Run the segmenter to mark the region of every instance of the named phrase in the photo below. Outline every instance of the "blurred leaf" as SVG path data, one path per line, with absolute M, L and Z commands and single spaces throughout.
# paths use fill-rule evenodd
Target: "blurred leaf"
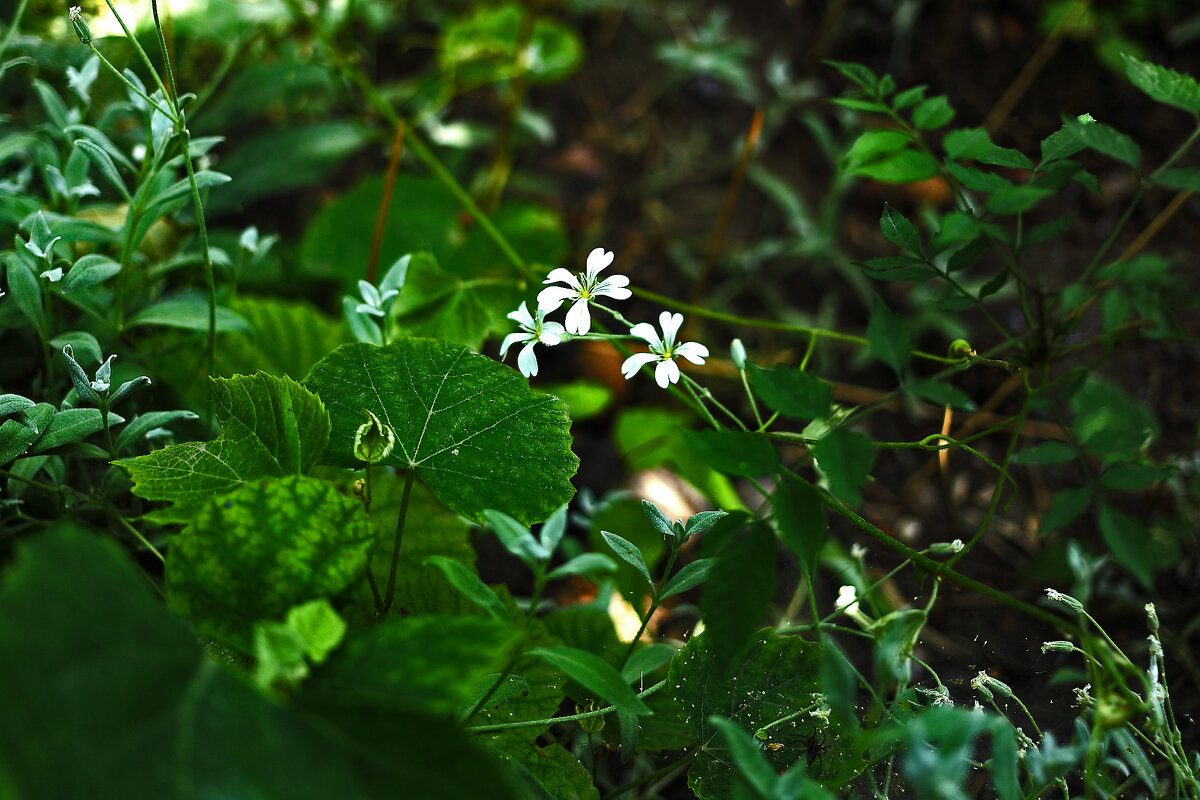
M 828 530 L 824 512 L 824 506 L 818 494 L 809 486 L 790 473 L 784 473 L 771 496 L 775 525 L 781 541 L 798 556 L 810 581 L 815 579 L 817 559 L 824 546 Z
M 946 271 L 952 273 L 966 269 L 977 263 L 982 256 L 991 249 L 992 243 L 984 236 L 980 236 L 953 253 L 949 258 L 946 264 Z
M 1068 463 L 1076 459 L 1078 454 L 1075 448 L 1065 442 L 1051 440 L 1042 442 L 1031 448 L 1015 453 L 1011 460 L 1013 464 L 1047 466 Z
M 1006 720 L 998 719 L 993 727 L 991 769 L 996 790 L 1000 800 L 1022 800 L 1023 796 L 1019 782 L 1018 761 L 1019 757 L 1013 727 Z
M 867 333 L 871 354 L 888 364 L 898 375 L 911 357 L 912 349 L 912 333 L 905 318 L 889 309 L 880 295 L 876 295 Z
M 1147 591 L 1154 591 L 1155 554 L 1154 549 L 1148 545 L 1152 540 L 1142 522 L 1102 502 L 1098 509 L 1098 524 L 1101 535 L 1113 556 L 1114 561 L 1134 575 Z
M 440 716 L 449 715 L 470 698 L 473 685 L 503 667 L 518 634 L 511 624 L 481 617 L 432 615 L 402 618 L 393 616 L 353 634 L 329 661 L 320 668 L 305 685 L 306 703 L 355 707 L 413 710 Z
M 770 441 L 761 435 L 746 431 L 723 430 L 685 431 L 684 439 L 700 461 L 722 473 L 750 477 L 772 473 L 778 466 L 778 457 Z
M 1139 89 L 1156 101 L 1177 107 L 1189 112 L 1194 116 L 1200 116 L 1200 85 L 1190 76 L 1150 62 L 1138 59 L 1128 54 L 1123 54 L 1126 76 Z
M 1148 464 L 1130 463 L 1117 463 L 1110 466 L 1100 475 L 1099 484 L 1102 488 L 1119 491 L 1139 491 L 1169 478 L 1176 474 L 1177 470 L 1174 466 L 1157 466 Z
M 874 90 L 877 80 L 874 72 L 864 65 L 857 63 L 823 60 L 823 63 L 834 68 L 844 76 L 866 91 L 870 92 Z
M 964 791 L 975 738 L 986 729 L 989 719 L 987 715 L 962 709 L 933 706 L 908 721 L 905 730 L 907 745 L 904 760 L 904 774 L 918 791 L 920 797 L 932 800 L 967 800 L 968 796 Z
M 1001 271 L 991 278 L 979 289 L 978 300 L 981 301 L 998 292 L 1008 281 L 1008 271 Z
M 842 166 L 847 172 L 882 181 L 897 183 L 912 182 L 928 178 L 936 172 L 937 162 L 928 154 L 911 149 L 911 141 L 908 135 L 897 130 L 884 129 L 867 132 L 859 137 L 846 155 Z
M 125 324 L 126 328 L 141 326 L 156 326 L 208 332 L 209 326 L 209 302 L 205 299 L 194 297 L 184 297 L 158 302 L 146 307 L 128 319 Z M 234 332 L 251 333 L 251 327 L 244 318 L 227 308 L 217 306 L 215 318 L 215 331 L 220 332 Z
M 1082 150 L 1085 146 L 1067 123 L 1062 128 L 1049 136 L 1041 142 L 1042 165 L 1058 160 L 1067 158 Z
M 1075 418 L 1074 431 L 1086 451 L 1108 458 L 1114 458 L 1139 452 L 1159 436 L 1159 424 L 1152 414 L 1114 385 L 1102 379 L 1090 375 L 1071 397 L 1070 405 Z
M 914 127 L 921 130 L 930 130 L 940 128 L 948 124 L 955 117 L 955 112 L 950 106 L 946 95 L 941 95 L 924 100 L 914 108 L 912 116 Z
M 830 432 L 827 436 L 811 445 L 810 449 L 818 472 L 826 482 L 831 493 L 838 497 L 852 509 L 862 503 L 861 489 L 869 479 L 875 452 L 874 446 L 866 436 L 855 431 L 839 428 Z
M 1168 169 L 1154 172 L 1150 177 L 1154 183 L 1170 188 L 1182 191 L 1200 191 L 1200 168 L 1184 168 Z
M 302 380 L 319 360 L 336 347 L 349 341 L 346 328 L 338 321 L 328 317 L 306 302 L 275 298 L 240 295 L 233 299 L 232 307 L 250 326 L 252 332 L 231 334 L 220 338 L 217 345 L 217 362 L 221 372 L 226 375 L 254 373 L 259 370 L 278 377 L 287 376 L 297 381 Z
M 382 348 L 359 343 L 340 346 L 315 366 L 304 383 L 323 397 L 332 425 L 327 462 L 349 468 L 359 465 L 353 454 L 354 433 L 364 420 L 363 409 L 369 410 L 395 429 L 398 443 L 386 463 L 399 469 L 415 469 L 418 476 L 448 508 L 480 522 L 484 508 L 502 511 L 525 525 L 544 520 L 575 493 L 570 481 L 579 461 L 571 451 L 570 423 L 561 400 L 531 390 L 518 372 L 459 346 L 427 339 L 404 339 Z
M 497 277 L 464 279 L 441 268 L 433 256 L 427 253 L 414 253 L 410 262 L 405 286 L 393 303 L 390 312 L 391 335 L 423 336 L 461 344 L 477 350 L 487 337 L 508 333 L 514 324 L 505 316 L 521 302 L 521 281 L 515 278 Z
M 436 555 L 428 558 L 426 563 L 439 570 L 454 587 L 475 604 L 489 613 L 493 618 L 503 621 L 509 619 L 508 612 L 495 593 L 473 572 L 459 561 L 445 556 Z
M 342 495 L 331 483 L 294 474 L 283 478 L 248 483 L 201 506 L 190 524 L 173 541 L 164 577 L 169 607 L 208 633 L 251 652 L 254 622 L 279 619 L 291 607 L 309 600 L 335 595 L 361 578 L 374 540 L 359 501 Z
M 751 383 L 755 391 L 765 404 L 786 416 L 802 419 L 813 419 L 823 417 L 829 412 L 834 387 L 811 374 L 794 367 L 778 365 L 767 371 L 751 363 L 747 367 Z
M 735 656 L 753 639 L 756 632 L 763 625 L 774 594 L 777 577 L 775 536 L 762 523 L 755 523 L 720 552 L 717 562 L 710 570 L 701 601 L 701 605 L 714 665 L 718 672 L 723 672 L 732 664 Z
M 567 405 L 569 417 L 575 422 L 591 418 L 603 412 L 612 403 L 613 391 L 603 383 L 582 379 L 567 383 L 543 384 L 537 388 L 561 400 Z
M 721 736 L 728 751 L 729 760 L 736 769 L 734 775 L 746 781 L 757 797 L 764 800 L 771 796 L 778 778 L 776 772 L 768 762 L 757 742 L 734 721 L 713 714 L 709 719 L 709 723 Z
M 912 395 L 925 401 L 942 406 L 949 406 L 957 410 L 972 411 L 976 410 L 976 405 L 965 392 L 958 388 L 934 379 L 923 379 L 909 383 L 905 387 Z
M 532 648 L 528 653 L 543 659 L 575 681 L 616 707 L 638 715 L 645 715 L 651 712 L 614 668 L 595 655 L 577 648 L 560 646 Z
M 984 128 L 955 129 L 947 133 L 943 141 L 943 145 L 949 158 L 956 161 L 976 160 L 982 163 L 1020 169 L 1031 169 L 1035 166 L 1028 157 L 1016 150 L 1000 147 L 994 144 Z
M 582 64 L 583 46 L 580 37 L 569 27 L 548 17 L 538 17 L 533 21 L 528 50 L 522 54 L 517 52 L 523 16 L 532 12 L 514 2 L 497 6 L 483 5 L 468 15 L 451 22 L 443 28 L 438 53 L 441 67 L 454 75 L 459 82 L 470 86 L 513 79 L 525 74 L 530 82 L 547 83 L 562 81 Z
M 1092 495 L 1092 488 L 1088 486 L 1059 490 L 1054 496 L 1049 507 L 1039 523 L 1038 530 L 1038 536 L 1045 536 L 1063 528 L 1083 513 L 1090 503 Z
M 522 747 L 507 748 L 501 751 L 501 758 L 525 782 L 523 799 L 532 800 L 599 800 L 600 796 L 591 773 L 581 760 L 559 744 L 553 744 L 547 747 L 539 746 L 535 743 L 527 743 Z
M 1015 185 L 1000 186 L 988 197 L 985 206 L 990 213 L 1004 215 L 1025 212 L 1053 193 L 1050 189 L 1027 184 Z

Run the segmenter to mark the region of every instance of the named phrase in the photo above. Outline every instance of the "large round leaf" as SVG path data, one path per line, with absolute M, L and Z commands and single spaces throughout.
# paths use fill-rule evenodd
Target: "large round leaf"
M 326 462 L 351 467 L 360 465 L 353 455 L 354 434 L 370 410 L 395 430 L 397 443 L 386 463 L 401 469 L 412 469 L 446 507 L 478 521 L 484 509 L 499 509 L 527 525 L 544 520 L 574 494 L 570 481 L 579 463 L 572 451 L 566 405 L 552 396 L 532 391 L 518 372 L 463 347 L 436 340 L 415 338 L 398 341 L 382 348 L 360 343 L 343 345 L 316 364 L 304 384 L 322 398 L 330 415 L 332 430 Z

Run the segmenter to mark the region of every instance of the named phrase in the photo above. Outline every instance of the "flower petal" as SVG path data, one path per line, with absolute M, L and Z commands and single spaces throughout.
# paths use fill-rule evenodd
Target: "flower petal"
M 500 359 L 505 358 L 507 351 L 513 344 L 527 341 L 530 337 L 528 333 L 519 332 L 508 334 L 505 338 L 502 343 L 500 350 Z
M 674 343 L 679 330 L 683 322 L 683 316 L 678 313 L 673 314 L 667 311 L 660 312 L 659 320 L 663 333 L 663 342 L 668 348 Z
M 630 331 L 631 335 L 644 340 L 648 342 L 653 349 L 660 353 L 663 348 L 663 343 L 656 329 L 650 323 L 638 323 L 632 327 Z
M 548 284 L 559 282 L 565 283 L 578 290 L 581 287 L 579 281 L 575 274 L 564 268 L 559 267 L 552 270 L 547 276 L 543 283 Z
M 674 351 L 675 355 L 682 357 L 694 364 L 701 365 L 709 354 L 708 348 L 701 344 L 694 342 L 686 342 L 676 347 Z
M 535 325 L 535 321 L 529 311 L 526 302 L 523 300 L 518 309 L 506 315 L 508 319 L 515 321 L 524 328 L 529 329 L 533 329 Z
M 627 358 L 623 363 L 621 369 L 626 380 L 630 379 L 644 366 L 657 360 L 657 356 L 651 353 L 635 353 Z
M 536 376 L 538 372 L 538 365 L 534 351 L 534 343 L 532 342 L 524 348 L 519 353 L 517 361 L 518 367 L 523 375 L 526 377 Z
M 536 338 L 537 341 L 547 346 L 554 346 L 560 343 L 565 332 L 563 326 L 556 322 L 548 322 L 543 324 Z
M 680 376 L 680 372 L 676 363 L 670 359 L 660 361 L 656 367 L 655 374 L 656 381 L 661 388 L 667 388 L 668 384 L 678 382 Z
M 567 332 L 578 335 L 582 335 L 587 334 L 590 328 L 590 314 L 587 301 L 580 299 L 575 302 L 568 311 L 566 316 L 565 325 Z
M 540 292 L 537 296 L 537 301 L 539 310 L 545 313 L 555 310 L 561 306 L 566 300 L 575 298 L 579 295 L 577 290 L 564 287 L 548 287 Z
M 610 251 L 606 251 L 602 248 L 595 248 L 588 254 L 586 270 L 588 278 L 593 280 L 598 273 L 609 266 L 614 261 L 614 253 Z

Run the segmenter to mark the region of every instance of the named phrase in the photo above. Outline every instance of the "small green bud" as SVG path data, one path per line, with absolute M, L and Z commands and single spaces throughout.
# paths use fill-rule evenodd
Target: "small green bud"
M 381 422 L 375 414 L 368 410 L 363 410 L 368 418 L 367 422 L 360 425 L 355 434 L 354 445 L 354 453 L 356 458 L 370 464 L 377 464 L 382 462 L 391 454 L 396 442 L 395 432 L 391 427 Z
M 1055 640 L 1044 642 L 1041 646 L 1042 653 L 1051 652 L 1074 652 L 1075 646 L 1072 642 L 1064 640 Z
M 1051 600 L 1061 603 L 1077 613 L 1084 614 L 1084 608 L 1082 603 L 1077 599 L 1071 596 L 1057 591 L 1051 588 L 1046 588 L 1047 597 Z
M 952 555 L 962 551 L 965 546 L 961 539 L 956 539 L 951 542 L 941 542 L 935 543 L 930 546 L 930 552 L 938 556 Z
M 69 9 L 69 20 L 77 36 L 82 44 L 86 45 L 90 45 L 94 38 L 92 33 L 87 23 L 82 14 L 82 10 L 80 6 L 74 6 Z
M 603 716 L 584 718 L 578 721 L 581 728 L 584 732 L 589 734 L 602 732 L 605 724 L 605 717 Z M 587 713 L 597 710 L 596 704 L 594 700 L 589 700 L 585 707 L 581 707 L 577 706 L 577 713 Z
M 948 351 L 948 357 L 958 359 L 967 359 L 976 355 L 975 351 L 967 341 L 963 339 L 956 339 L 950 345 Z
M 1152 634 L 1157 635 L 1159 630 L 1159 621 L 1154 603 L 1148 603 L 1144 605 L 1144 610 L 1147 615 L 1149 628 Z
M 741 340 L 736 338 L 731 342 L 730 349 L 732 362 L 738 370 L 744 370 L 746 362 L 746 350 Z

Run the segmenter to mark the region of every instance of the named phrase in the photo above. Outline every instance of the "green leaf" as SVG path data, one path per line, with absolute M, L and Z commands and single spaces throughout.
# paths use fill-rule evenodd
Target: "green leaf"
M 865 273 L 870 277 L 881 280 L 913 282 L 923 282 L 935 273 L 929 264 L 922 259 L 909 256 L 888 257 L 874 258 L 864 262 L 854 262 L 862 267 Z
M 825 544 L 828 530 L 824 512 L 824 506 L 817 492 L 808 485 L 790 473 L 784 473 L 771 496 L 775 526 L 781 541 L 799 557 L 806 574 L 811 581 L 815 578 L 818 557 Z
M 930 130 L 940 128 L 948 124 L 956 114 L 950 106 L 946 95 L 940 95 L 922 101 L 913 111 L 912 116 L 914 127 L 921 130 Z
M 1051 189 L 1027 184 L 1017 185 L 1009 184 L 998 188 L 988 197 L 985 206 L 989 213 L 1004 215 L 1025 212 L 1037 205 L 1040 201 L 1054 193 Z
M 456 710 L 455 717 L 461 721 L 465 720 L 466 716 L 484 697 L 488 696 L 488 707 L 497 711 L 500 706 L 510 699 L 528 696 L 530 689 L 529 683 L 520 675 L 493 673 L 479 678 L 465 695 L 466 699 Z
M 894 312 L 886 305 L 881 296 L 875 295 L 874 306 L 868 326 L 867 333 L 871 354 L 888 364 L 898 375 L 912 356 L 912 334 L 904 317 Z
M 810 448 L 818 472 L 827 484 L 830 492 L 840 498 L 852 509 L 861 504 L 861 489 L 868 480 L 875 453 L 875 449 L 870 440 L 861 433 L 840 428 L 832 431 L 824 438 L 812 444 Z
M 479 577 L 460 561 L 444 556 L 436 555 L 428 558 L 425 563 L 438 569 L 454 587 L 475 604 L 490 614 L 493 618 L 503 621 L 510 619 L 510 614 L 494 591 L 481 581 Z
M 924 95 L 928 88 L 928 85 L 920 85 L 902 91 L 896 94 L 892 100 L 893 108 L 900 110 L 910 107 L 919 103 L 924 99 Z
M 1078 456 L 1076 449 L 1065 442 L 1050 440 L 1041 443 L 1029 449 L 1016 453 L 1011 460 L 1013 464 L 1047 466 L 1068 463 L 1075 460 Z
M 45 339 L 47 335 L 47 326 L 43 302 L 42 289 L 33 268 L 26 263 L 24 253 L 10 253 L 6 259 L 7 267 L 8 293 L 11 294 L 11 300 L 33 325 L 40 338 Z
M 1156 101 L 1182 109 L 1196 116 L 1200 116 L 1200 85 L 1189 75 L 1180 73 L 1162 66 L 1138 59 L 1127 53 L 1123 53 L 1126 76 L 1139 89 Z
M 193 412 L 185 410 L 150 412 L 137 416 L 122 428 L 115 444 L 118 453 L 123 452 L 151 431 L 181 419 L 192 420 L 198 419 L 198 415 Z
M 566 404 L 570 418 L 575 422 L 592 418 L 598 415 L 611 405 L 614 395 L 613 391 L 605 384 L 589 380 L 577 380 L 566 383 L 541 384 L 538 388 L 550 395 L 557 397 Z
M 1071 397 L 1070 405 L 1075 417 L 1074 432 L 1087 451 L 1108 458 L 1118 458 L 1138 453 L 1159 436 L 1159 424 L 1150 412 L 1111 383 L 1089 375 L 1087 379 Z
M 1042 165 L 1058 160 L 1068 158 L 1086 147 L 1067 123 L 1062 128 L 1049 136 L 1041 142 Z
M 494 530 L 501 542 L 508 551 L 522 560 L 532 569 L 537 569 L 538 563 L 548 560 L 552 552 L 546 548 L 534 537 L 530 531 L 510 516 L 492 509 L 486 509 L 483 513 L 490 526 Z
M 1019 784 L 1018 759 L 1015 734 L 1012 725 L 1005 720 L 997 720 L 993 728 L 991 767 L 994 785 L 1000 800 L 1020 800 L 1024 797 Z
M 630 683 L 654 672 L 671 661 L 677 652 L 678 648 L 664 642 L 655 642 L 634 651 L 622 670 L 622 675 L 625 680 Z
M 305 684 L 306 702 L 366 709 L 414 710 L 447 717 L 468 699 L 474 684 L 505 666 L 509 651 L 518 636 L 515 627 L 481 617 L 432 615 L 403 618 L 393 616 L 354 634 Z
M 703 558 L 692 562 L 684 566 L 668 581 L 659 594 L 659 601 L 689 590 L 703 583 L 707 578 L 716 562 L 716 558 Z
M 786 416 L 801 419 L 812 419 L 824 417 L 828 412 L 832 401 L 833 386 L 811 374 L 794 367 L 779 365 L 767 371 L 750 362 L 748 369 L 751 385 L 766 405 Z
M 1007 271 L 1001 271 L 986 282 L 979 290 L 978 299 L 980 301 L 998 292 L 1007 282 L 1009 275 Z
M 813 693 L 824 691 L 820 678 L 821 646 L 794 636 L 781 637 L 771 630 L 764 630 L 740 654 L 727 672 L 718 669 L 713 648 L 715 635 L 710 631 L 693 638 L 671 663 L 668 685 L 680 687 L 675 691 L 693 739 L 703 745 L 689 774 L 689 786 L 701 800 L 727 800 L 734 775 L 739 772 L 736 756 L 725 744 L 713 715 L 726 718 L 763 747 L 773 744 L 762 753 L 775 773 L 807 764 L 810 748 L 823 741 L 824 757 L 807 765 L 811 777 L 827 785 L 846 784 L 866 766 L 849 730 L 823 726 L 817 718 L 802 714 L 786 720 L 787 715 L 813 707 Z
M 1056 493 L 1049 507 L 1043 516 L 1038 527 L 1038 536 L 1045 536 L 1063 528 L 1083 513 L 1090 503 L 1092 495 L 1092 488 L 1088 486 L 1062 490 Z
M 943 141 L 943 146 L 949 159 L 956 161 L 976 160 L 982 163 L 1020 169 L 1031 169 L 1035 166 L 1028 157 L 1016 150 L 1000 147 L 994 144 L 984 128 L 956 129 L 947 133 Z
M 1068 231 L 1074 222 L 1074 215 L 1066 214 L 1056 219 L 1036 226 L 1030 229 L 1023 239 L 1029 245 L 1044 243 L 1059 236 Z M 1200 189 L 1200 184 L 1196 187 Z
M 339 796 L 378 800 L 394 796 L 399 784 L 418 797 L 450 796 L 475 800 L 514 797 L 493 758 L 443 719 L 412 714 L 390 714 L 365 737 L 265 699 L 206 656 L 189 633 L 164 610 L 132 563 L 106 538 L 70 529 L 63 529 L 22 543 L 0 593 L 0 737 L 6 744 L 0 756 L 0 768 L 21 798 L 84 797 L 102 793 L 127 798 L 244 797 L 314 800 Z
M 478 349 L 486 338 L 511 331 L 512 323 L 506 317 L 521 301 L 520 280 L 503 274 L 465 278 L 443 269 L 429 252 L 412 255 L 404 288 L 393 303 L 389 322 L 394 335 L 422 336 L 445 340 Z
M 1140 162 L 1140 150 L 1130 137 L 1108 126 L 1096 121 L 1090 115 L 1084 114 L 1066 124 L 1086 147 L 1121 161 L 1137 169 Z
M 95 408 L 77 408 L 56 412 L 27 454 L 34 455 L 67 444 L 76 442 L 103 429 L 103 418 L 100 410 Z M 124 418 L 111 412 L 107 415 L 109 427 L 124 422 Z
M 763 523 L 755 523 L 720 552 L 717 562 L 710 570 L 701 601 L 701 606 L 713 653 L 714 663 L 720 671 L 731 665 L 736 654 L 753 639 L 756 631 L 763 625 L 774 593 L 777 578 L 775 538 Z
M 770 441 L 761 435 L 746 431 L 722 430 L 707 430 L 703 431 L 686 431 L 683 437 L 701 462 L 722 473 L 751 477 L 773 472 L 778 466 L 778 456 Z
M 329 654 L 340 644 L 346 633 L 346 625 L 326 599 L 322 598 L 293 607 L 287 613 L 286 624 L 299 635 L 306 645 L 308 653 L 316 664 L 324 662 Z
M 1100 503 L 1098 511 L 1098 525 L 1101 535 L 1113 556 L 1114 561 L 1126 569 L 1149 591 L 1154 590 L 1155 554 L 1154 549 L 1148 545 L 1152 540 L 1142 522 L 1105 503 Z
M 29 427 L 13 419 L 8 419 L 0 423 L 0 466 L 4 465 L 26 452 L 38 438 L 38 432 Z
M 197 331 L 207 331 L 209 327 L 209 305 L 207 300 L 199 298 L 177 298 L 156 303 L 141 310 L 126 321 L 126 328 L 141 326 L 158 326 Z M 217 306 L 215 320 L 216 332 L 237 332 L 250 333 L 251 329 L 249 324 L 244 318 L 225 307 Z
M 1117 757 L 1131 766 L 1140 779 L 1151 791 L 1156 796 L 1160 795 L 1160 784 L 1155 768 L 1151 763 L 1141 745 L 1127 727 L 1120 727 L 1112 730 L 1110 734 L 1117 752 Z
M 927 621 L 927 613 L 923 608 L 895 610 L 872 623 L 870 631 L 876 640 L 875 663 L 878 679 L 886 685 L 893 685 L 896 681 L 905 682 L 911 670 L 910 656 Z
M 541 658 L 563 673 L 617 708 L 640 716 L 652 713 L 614 668 L 593 654 L 576 648 L 561 646 L 532 648 L 528 654 Z
M 880 227 L 884 238 L 915 256 L 920 257 L 923 251 L 919 232 L 913 223 L 886 203 L 880 222 Z
M 958 708 L 935 707 L 924 711 L 906 724 L 907 751 L 903 762 L 905 775 L 918 792 L 919 797 L 940 800 L 958 800 L 965 797 L 961 788 L 967 783 L 974 740 L 986 727 L 990 721 L 987 715 Z
M 342 495 L 331 483 L 293 474 L 276 480 L 255 481 L 214 499 L 199 508 L 192 522 L 173 541 L 164 576 L 169 607 L 208 633 L 250 651 L 254 622 L 280 618 L 288 609 L 305 601 L 334 595 L 361 578 L 374 540 L 360 502 Z
M 606 531 L 601 531 L 601 535 L 605 541 L 619 557 L 637 569 L 648 585 L 652 585 L 653 581 L 641 551 L 637 546 L 616 534 Z
M 886 104 L 870 99 L 855 97 L 834 97 L 828 101 L 837 106 L 851 110 L 869 113 L 883 114 L 887 114 L 889 109 Z
M 356 466 L 352 450 L 354 432 L 363 421 L 363 409 L 370 410 L 395 430 L 398 443 L 386 463 L 401 469 L 412 469 L 446 507 L 479 522 L 484 509 L 498 509 L 525 525 L 545 519 L 574 494 L 570 481 L 579 461 L 571 450 L 570 423 L 561 400 L 531 390 L 520 373 L 457 345 L 426 339 L 405 339 L 382 348 L 359 343 L 342 346 L 316 364 L 304 383 L 322 397 L 329 412 L 332 428 L 327 461 L 340 466 Z
M 132 196 L 119 173 L 110 154 L 103 148 L 89 139 L 78 139 L 73 143 L 76 149 L 84 154 L 91 163 L 103 174 L 105 178 L 121 195 L 128 202 L 132 202 Z
M 862 64 L 849 62 L 840 62 L 832 60 L 823 60 L 823 63 L 836 69 L 844 76 L 866 91 L 870 92 L 874 90 L 877 79 L 872 70 Z
M 1200 191 L 1200 169 L 1192 168 L 1174 168 L 1154 172 L 1149 178 L 1156 184 L 1181 191 L 1191 191 L 1196 192 Z
M 158 514 L 163 521 L 186 522 L 199 504 L 253 479 L 306 473 L 323 453 L 329 438 L 329 421 L 323 405 L 315 395 L 288 378 L 275 378 L 260 372 L 255 375 L 213 380 L 213 412 L 222 433 L 211 442 L 190 442 L 166 447 L 144 456 L 113 462 L 125 469 L 134 481 L 133 492 L 146 499 L 169 501 L 177 505 Z
M 34 402 L 22 396 L 14 394 L 2 394 L 0 397 L 0 416 L 5 416 L 13 414 L 35 406 Z
M 937 162 L 927 154 L 910 148 L 911 140 L 907 134 L 893 130 L 875 130 L 866 133 L 859 137 L 845 157 L 843 168 L 848 172 L 881 181 L 899 183 L 918 181 L 929 177 L 936 172 Z
M 76 290 L 98 285 L 121 272 L 121 265 L 109 257 L 97 254 L 87 254 L 77 260 L 60 283 L 58 288 L 65 294 Z
M 575 71 L 583 61 L 583 45 L 578 34 L 562 23 L 547 17 L 537 17 L 532 21 L 531 30 L 522 34 L 528 10 L 514 3 L 486 5 L 444 26 L 438 51 L 441 68 L 455 73 L 458 80 L 474 85 L 515 78 L 522 75 L 532 82 L 545 83 L 561 81 Z M 528 35 L 528 46 L 538 55 L 533 58 L 524 56 L 517 51 L 524 35 Z
M 598 572 L 611 572 L 617 570 L 617 565 L 605 555 L 597 553 L 584 553 L 570 559 L 565 563 L 547 573 L 547 579 L 555 579 L 575 575 L 592 575 Z
M 1100 475 L 1099 484 L 1102 488 L 1118 491 L 1140 491 L 1169 478 L 1176 474 L 1176 468 L 1172 466 L 1156 466 L 1148 464 L 1130 463 L 1117 463 L 1110 466 Z
M 275 376 L 288 376 L 297 381 L 302 380 L 319 360 L 336 347 L 351 340 L 345 326 L 338 321 L 327 316 L 306 302 L 274 298 L 239 295 L 232 302 L 231 309 L 246 320 L 252 332 L 234 333 L 220 337 L 217 346 L 217 365 L 223 375 L 251 374 L 260 370 Z
M 733 721 L 717 715 L 712 715 L 709 719 L 709 724 L 715 728 L 723 738 L 731 763 L 737 767 L 736 774 L 747 782 L 757 797 L 765 799 L 771 797 L 778 778 L 776 772 L 768 762 L 756 740 Z
M 98 365 L 104 360 L 99 344 L 94 335 L 83 331 L 73 331 L 58 335 L 52 339 L 50 343 L 53 348 L 60 353 L 67 344 L 71 345 L 74 351 L 77 362 L 86 365 Z
M 544 747 L 531 743 L 525 743 L 523 747 L 506 749 L 500 753 L 507 766 L 515 770 L 525 782 L 525 793 L 523 797 L 529 800 L 601 800 L 591 772 L 580 759 L 559 744 Z

